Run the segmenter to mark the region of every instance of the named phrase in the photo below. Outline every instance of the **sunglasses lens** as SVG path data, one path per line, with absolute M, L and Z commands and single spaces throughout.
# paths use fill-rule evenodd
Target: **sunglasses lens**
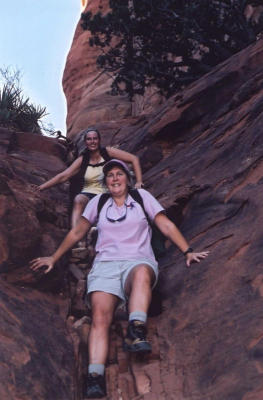
M 106 213 L 106 218 L 109 222 L 113 223 L 118 222 L 120 222 L 126 219 L 127 213 L 127 209 L 128 207 L 125 202 L 125 214 L 119 218 L 117 219 L 113 219 L 108 216 L 108 213 L 111 206 L 112 208 L 113 203 L 113 201 L 108 207 Z

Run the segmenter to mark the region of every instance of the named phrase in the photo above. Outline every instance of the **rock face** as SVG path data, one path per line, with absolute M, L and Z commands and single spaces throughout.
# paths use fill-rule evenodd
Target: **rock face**
M 38 135 L 11 131 L 0 127 L 0 215 L 0 278 L 1 286 L 0 293 L 1 303 L 0 310 L 1 318 L 0 341 L 0 398 L 11 400 L 22 399 L 69 400 L 73 399 L 73 384 L 74 378 L 72 371 L 74 366 L 73 349 L 66 330 L 65 320 L 68 310 L 68 301 L 65 297 L 65 272 L 61 265 L 48 277 L 41 272 L 33 274 L 29 268 L 29 260 L 39 255 L 49 255 L 60 243 L 68 227 L 66 186 L 39 195 L 30 184 L 39 184 L 65 168 L 65 148 L 53 139 L 45 138 Z
M 101 120 L 108 121 L 125 117 L 131 115 L 131 104 L 126 97 L 122 97 L 118 96 L 114 97 L 106 93 L 110 90 L 111 80 L 107 75 L 97 68 L 96 61 L 99 53 L 95 47 L 90 47 L 89 42 L 89 33 L 81 28 L 79 23 L 76 30 L 71 48 L 67 58 L 66 66 L 63 78 L 63 88 L 67 99 L 68 109 L 67 120 L 68 132 L 68 136 L 71 137 L 87 127 L 95 124 Z M 108 0 L 90 0 L 85 11 L 98 12 L 99 9 L 102 12 L 108 9 Z
M 2 251 L 0 256 L 1 266 L 0 273 L 7 274 L 6 278 L 11 282 L 16 283 L 20 281 L 19 271 L 23 271 L 21 278 L 24 284 L 27 275 L 24 269 L 28 270 L 28 262 L 33 256 L 51 253 L 62 239 L 67 231 L 68 226 L 67 203 L 67 193 L 65 184 L 54 190 L 53 188 L 40 194 L 31 186 L 43 183 L 58 172 L 64 169 L 66 165 L 62 160 L 66 158 L 65 146 L 58 144 L 55 140 L 28 133 L 7 131 L 9 130 L 1 128 L 0 136 L 1 168 L 0 172 L 1 198 L 0 247 Z M 28 283 L 37 282 L 38 278 L 28 276 Z M 56 196 L 51 197 L 56 192 Z
M 107 125 L 115 121 L 117 126 L 123 126 L 122 120 L 133 117 L 137 117 L 154 112 L 157 107 L 164 102 L 164 98 L 161 96 L 156 88 L 152 86 L 148 88 L 143 96 L 135 96 L 132 102 L 125 96 L 111 96 L 109 93 L 112 79 L 108 75 L 96 66 L 96 59 L 102 53 L 97 47 L 90 47 L 89 42 L 90 33 L 82 29 L 79 23 L 76 29 L 71 48 L 68 55 L 63 77 L 63 88 L 66 96 L 68 108 L 67 119 L 67 133 L 68 137 L 73 138 L 80 132 L 88 127 L 103 122 Z M 245 18 L 253 24 L 258 24 L 262 15 L 263 9 L 262 5 L 258 6 L 255 2 L 248 2 L 244 12 Z M 89 0 L 82 4 L 86 4 L 85 12 L 89 11 L 94 14 L 98 12 L 104 13 L 109 10 L 109 0 Z
M 128 96 L 112 96 L 108 93 L 111 85 L 111 78 L 96 66 L 96 60 L 101 51 L 94 47 L 90 47 L 89 42 L 90 35 L 88 31 L 84 31 L 78 23 L 71 48 L 67 58 L 66 64 L 63 77 L 63 88 L 66 96 L 68 109 L 67 118 L 67 135 L 72 138 L 81 131 L 102 121 L 107 122 L 114 120 L 119 121 L 119 120 L 143 113 L 149 112 L 155 106 L 162 101 L 161 97 L 153 87 L 148 89 L 145 96 L 136 96 L 133 102 L 129 101 Z M 85 12 L 90 11 L 93 13 L 102 12 L 106 12 L 109 8 L 109 0 L 88 0 Z
M 263 226 L 261 207 L 263 183 L 263 137 L 261 133 L 263 97 L 263 74 L 261 66 L 263 59 L 263 41 L 258 42 L 223 63 L 184 91 L 171 98 L 150 115 L 98 123 L 97 127 L 103 132 L 105 144 L 117 145 L 122 148 L 140 155 L 146 188 L 166 207 L 168 216 L 177 223 L 194 248 L 210 250 L 210 256 L 200 264 L 187 269 L 183 258 L 178 250 L 168 244 L 167 254 L 160 262 L 160 278 L 149 326 L 154 349 L 153 355 L 149 359 L 135 360 L 124 355 L 121 348 L 121 339 L 125 322 L 117 321 L 113 326 L 109 364 L 107 370 L 109 399 L 216 400 L 263 400 L 262 376 L 263 366 L 262 356 L 263 336 L 262 310 L 263 304 L 262 244 Z
M 1 319 L 0 342 L 0 399 L 21 399 L 30 400 L 34 399 L 57 400 L 73 400 L 73 376 L 72 371 L 74 366 L 72 344 L 66 336 L 65 315 L 65 301 L 61 301 L 58 297 L 44 294 L 28 288 L 18 287 L 8 284 L 1 279 L 0 297 L 1 301 L 0 312 Z
M 165 206 L 168 215 L 180 228 L 194 248 L 211 250 L 209 257 L 187 270 L 183 257 L 175 247 L 167 243 L 167 253 L 160 263 L 160 279 L 154 294 L 149 321 L 149 337 L 153 346 L 153 352 L 148 358 L 140 359 L 129 356 L 122 351 L 122 340 L 127 322 L 125 313 L 116 315 L 111 332 L 110 351 L 106 371 L 109 400 L 262 400 L 263 336 L 262 308 L 263 304 L 262 245 L 263 228 L 262 203 L 263 169 L 263 137 L 261 133 L 263 96 L 263 41 L 258 42 L 218 66 L 210 73 L 154 110 L 153 114 L 136 117 L 122 115 L 119 119 L 101 119 L 97 126 L 103 132 L 105 144 L 115 145 L 139 155 L 143 166 L 145 187 Z M 50 253 L 63 237 L 67 228 L 66 186 L 55 188 L 38 195 L 29 184 L 39 184 L 65 167 L 65 150 L 54 140 L 27 134 L 10 132 L 2 129 L 0 133 L 1 165 L 0 172 L 1 228 L 0 245 L 1 313 L 0 348 L 1 352 L 0 399 L 82 400 L 87 364 L 87 341 L 90 317 L 82 298 L 85 282 L 85 273 L 91 261 L 82 255 L 71 257 L 68 269 L 71 276 L 69 288 L 65 289 L 64 272 L 68 262 L 67 257 L 58 265 L 52 276 L 34 275 L 28 270 L 28 262 L 33 256 Z M 72 346 L 64 329 L 66 314 L 65 292 L 71 295 L 67 324 Z M 73 352 L 75 356 L 75 375 L 73 371 Z

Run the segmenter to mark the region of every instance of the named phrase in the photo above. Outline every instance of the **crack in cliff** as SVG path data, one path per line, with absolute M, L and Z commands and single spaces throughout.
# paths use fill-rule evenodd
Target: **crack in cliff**
M 207 245 L 206 244 L 206 249 L 208 249 L 212 247 L 214 247 L 218 244 L 225 240 L 232 238 L 234 235 L 235 234 L 230 234 L 225 236 L 224 236 Z
M 249 247 L 251 243 L 250 242 L 246 242 L 236 249 L 234 253 L 227 258 L 227 261 L 233 261 L 243 256 Z

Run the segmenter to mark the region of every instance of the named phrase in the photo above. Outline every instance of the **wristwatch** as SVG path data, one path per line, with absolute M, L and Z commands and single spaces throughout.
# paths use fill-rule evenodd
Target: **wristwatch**
M 188 253 L 192 253 L 194 251 L 193 248 L 190 247 L 183 253 L 185 257 Z

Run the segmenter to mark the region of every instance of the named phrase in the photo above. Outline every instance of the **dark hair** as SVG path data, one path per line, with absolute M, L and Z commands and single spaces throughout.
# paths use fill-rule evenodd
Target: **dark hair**
M 85 141 L 86 138 L 86 135 L 90 132 L 94 132 L 92 131 L 96 132 L 99 139 L 99 143 L 101 140 L 101 136 L 99 131 L 98 130 L 98 129 L 91 127 L 87 128 L 82 134 Z
M 102 181 L 105 186 L 106 186 L 106 176 L 110 170 L 116 167 L 120 168 L 126 175 L 128 180 L 128 183 L 131 183 L 131 176 L 129 170 L 124 167 L 121 162 L 116 161 L 114 160 L 110 160 L 112 161 L 108 161 L 103 168 L 103 173 L 104 173 L 103 177 L 103 181 Z

